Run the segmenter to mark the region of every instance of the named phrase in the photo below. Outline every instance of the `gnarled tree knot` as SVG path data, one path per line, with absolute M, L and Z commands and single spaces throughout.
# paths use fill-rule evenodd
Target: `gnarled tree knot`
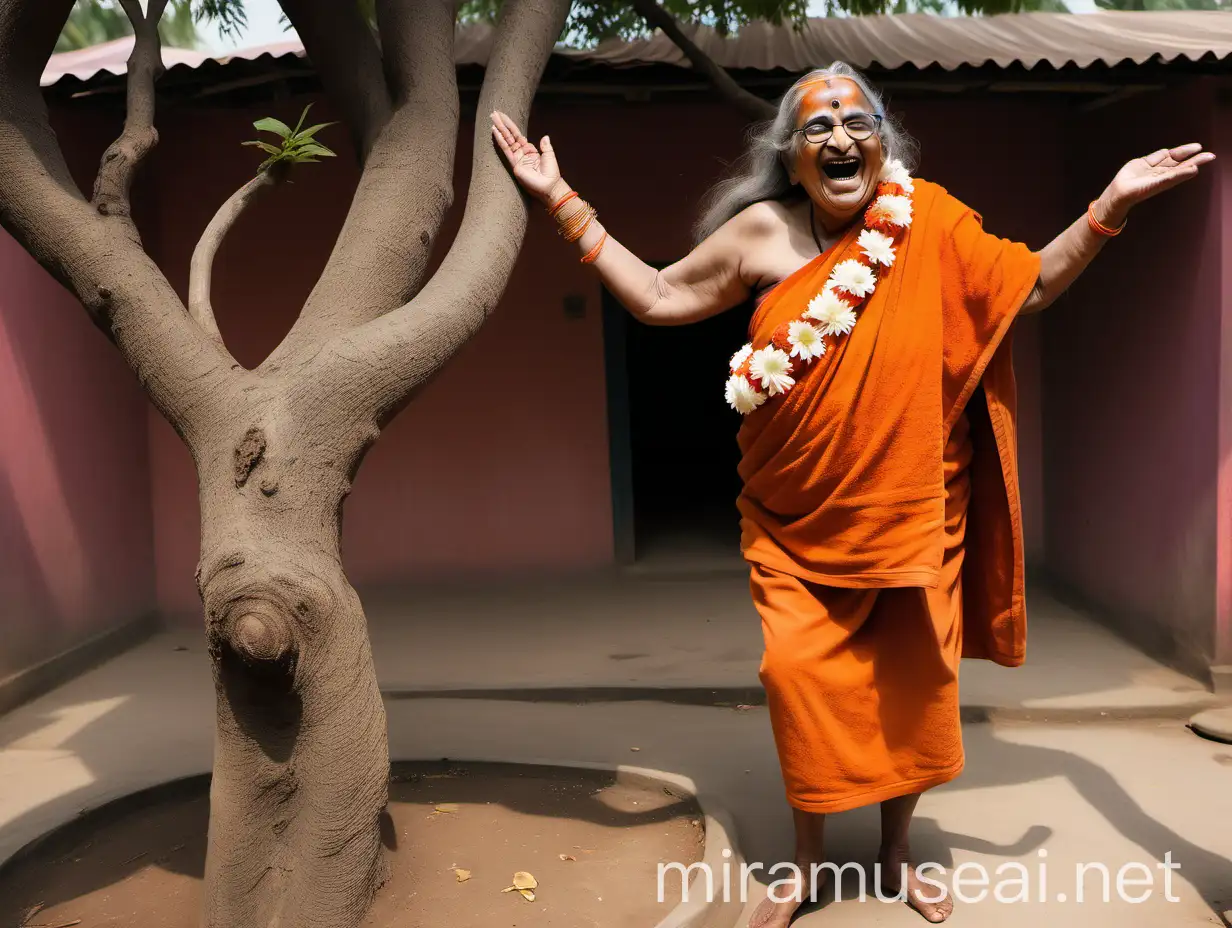
M 247 612 L 236 619 L 231 633 L 232 645 L 238 654 L 252 663 L 274 663 L 290 656 L 294 645 L 286 622 L 265 614 Z
M 251 474 L 261 461 L 266 449 L 266 439 L 262 429 L 254 427 L 248 429 L 234 450 L 234 475 L 236 487 L 243 487 Z

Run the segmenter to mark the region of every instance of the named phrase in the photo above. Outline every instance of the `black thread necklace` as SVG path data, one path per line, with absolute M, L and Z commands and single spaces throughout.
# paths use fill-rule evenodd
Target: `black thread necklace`
M 815 220 L 814 207 L 814 203 L 810 197 L 809 203 L 810 209 L 810 228 L 820 256 L 825 250 L 817 233 Z

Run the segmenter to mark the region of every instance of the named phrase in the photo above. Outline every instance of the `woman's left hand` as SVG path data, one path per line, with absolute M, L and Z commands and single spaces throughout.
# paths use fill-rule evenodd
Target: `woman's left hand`
M 1215 154 L 1203 150 L 1202 144 L 1192 143 L 1171 149 L 1161 149 L 1146 156 L 1134 159 L 1121 168 L 1107 190 L 1105 196 L 1109 210 L 1122 215 L 1109 217 L 1115 226 L 1130 208 L 1160 193 L 1197 176 L 1201 167 L 1215 159 Z

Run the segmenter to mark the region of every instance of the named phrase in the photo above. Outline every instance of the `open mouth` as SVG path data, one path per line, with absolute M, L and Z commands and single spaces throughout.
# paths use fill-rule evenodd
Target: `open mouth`
M 835 180 L 851 179 L 856 176 L 861 166 L 861 159 L 854 157 L 827 161 L 823 166 L 823 171 L 828 178 Z

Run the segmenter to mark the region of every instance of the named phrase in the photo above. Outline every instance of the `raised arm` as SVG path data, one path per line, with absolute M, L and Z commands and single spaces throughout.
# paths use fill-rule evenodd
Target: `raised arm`
M 1038 312 L 1054 302 L 1088 266 L 1110 237 L 1120 232 L 1132 207 L 1197 175 L 1201 166 L 1215 159 L 1215 154 L 1203 150 L 1201 144 L 1193 143 L 1171 149 L 1162 149 L 1144 157 L 1135 159 L 1124 166 L 1098 200 L 1094 202 L 1087 212 L 1040 251 L 1041 266 L 1038 282 L 1021 309 L 1021 313 Z
M 758 210 L 752 208 L 733 218 L 680 260 L 661 270 L 654 269 L 613 238 L 563 179 L 549 137 L 542 137 L 539 147 L 528 141 L 510 118 L 499 112 L 492 114 L 492 133 L 522 188 L 550 209 L 558 205 L 554 217 L 568 238 L 580 231 L 575 241 L 583 261 L 593 265 L 606 287 L 636 318 L 653 325 L 677 325 L 700 321 L 746 301 L 752 289 L 740 261 L 755 238 L 767 231 Z

